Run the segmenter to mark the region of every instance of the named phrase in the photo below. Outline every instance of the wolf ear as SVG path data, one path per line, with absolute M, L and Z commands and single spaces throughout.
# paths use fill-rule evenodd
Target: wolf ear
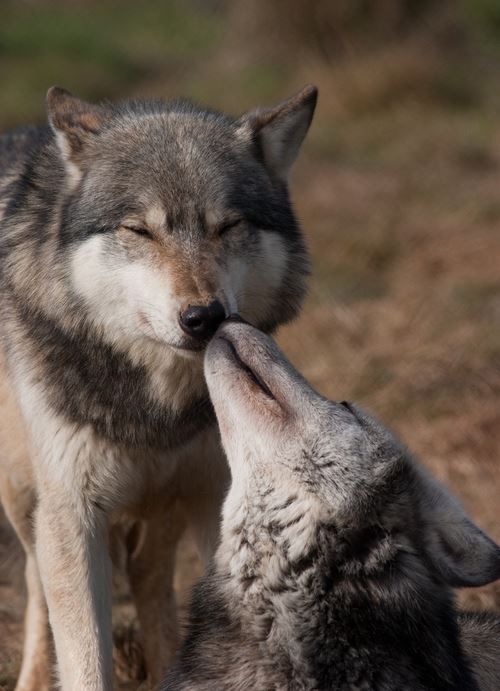
M 298 154 L 301 145 L 309 128 L 315 109 L 318 92 L 316 86 L 308 85 L 295 95 L 272 109 L 251 111 L 240 118 L 238 124 L 241 132 L 250 137 L 259 145 L 264 161 L 273 174 L 279 179 L 285 181 L 289 171 Z
M 486 585 L 500 578 L 500 547 L 472 522 L 458 502 L 452 497 L 435 481 L 421 470 L 421 478 L 424 483 L 424 492 L 422 514 L 425 526 L 425 539 L 427 552 L 435 568 L 444 581 L 452 587 L 466 587 Z
M 49 122 L 56 136 L 56 139 L 64 161 L 72 174 L 76 175 L 80 173 L 81 155 L 87 141 L 98 133 L 110 116 L 109 110 L 105 107 L 89 104 L 79 99 L 60 87 L 54 86 L 47 91 L 46 102 Z

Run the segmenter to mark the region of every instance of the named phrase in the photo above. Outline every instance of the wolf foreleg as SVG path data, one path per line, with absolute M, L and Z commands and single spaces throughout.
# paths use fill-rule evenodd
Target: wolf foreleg
M 28 599 L 25 620 L 25 636 L 24 640 L 22 666 L 16 686 L 16 691 L 49 691 L 52 673 L 51 666 L 51 637 L 46 603 L 36 561 L 35 553 L 27 553 L 25 572 Z
M 35 549 L 54 639 L 59 677 L 63 691 L 111 691 L 112 685 L 111 568 L 108 544 L 109 536 L 109 515 L 116 504 L 117 484 L 126 472 L 117 473 L 118 452 L 98 437 L 88 428 L 70 424 L 53 414 L 36 392 L 28 391 L 30 395 L 24 397 L 23 402 L 33 406 L 28 415 L 38 502 L 35 518 Z
M 64 691 L 110 691 L 112 687 L 112 637 L 111 626 L 110 561 L 107 549 L 107 521 L 101 516 L 84 515 L 64 498 L 49 495 L 41 498 L 36 517 L 36 550 L 54 638 L 61 686 Z
M 29 485 L 29 473 L 12 474 L 12 477 L 4 476 L 0 477 L 0 498 L 7 515 L 13 526 L 24 548 L 26 556 L 25 575 L 27 590 L 27 606 L 25 615 L 22 665 L 16 686 L 16 691 L 49 691 L 52 672 L 51 648 L 52 644 L 46 603 L 40 578 L 35 551 L 32 518 L 36 502 L 35 493 Z M 29 468 L 27 457 L 20 454 L 18 458 L 23 469 Z
M 140 624 L 148 677 L 153 689 L 161 681 L 168 667 L 173 663 L 178 645 L 178 628 L 176 599 L 173 582 L 174 576 L 176 546 L 186 524 L 177 502 L 151 517 L 146 523 L 144 540 L 137 554 L 132 554 L 129 559 L 128 568 L 130 582 Z

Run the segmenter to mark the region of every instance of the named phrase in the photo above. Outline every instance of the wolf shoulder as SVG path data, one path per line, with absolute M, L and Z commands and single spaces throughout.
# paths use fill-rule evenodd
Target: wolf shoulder
M 0 228 L 5 211 L 18 188 L 19 183 L 29 170 L 32 161 L 43 148 L 50 142 L 53 137 L 48 127 L 29 126 L 8 131 L 0 135 Z
M 191 621 L 191 634 L 183 653 L 161 687 L 161 691 L 176 689 L 180 691 L 210 691 L 216 678 L 219 689 L 252 689 L 254 669 L 252 665 L 248 665 L 234 664 L 233 656 L 235 640 L 230 641 L 229 637 L 235 635 L 235 631 L 230 632 L 229 617 L 222 597 L 215 586 L 201 583 L 195 591 L 195 606 Z M 460 612 L 458 616 L 460 639 L 478 691 L 498 691 L 500 687 L 500 616 L 490 612 Z M 208 623 L 201 618 L 197 620 L 196 611 L 208 597 L 209 604 L 217 604 L 212 621 Z M 387 679 L 382 687 L 387 691 L 394 691 L 395 687 Z M 245 647 L 244 641 L 239 640 L 240 650 L 244 658 Z M 229 677 L 230 687 L 224 685 Z
M 10 130 L 4 133 L 0 134 L 0 179 L 5 176 L 21 171 L 23 165 L 30 158 L 33 153 L 37 151 L 49 141 L 52 137 L 49 126 L 27 126 Z

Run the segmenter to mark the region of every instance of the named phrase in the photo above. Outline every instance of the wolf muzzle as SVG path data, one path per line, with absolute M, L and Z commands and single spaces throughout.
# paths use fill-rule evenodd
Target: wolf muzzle
M 190 306 L 179 314 L 179 322 L 182 329 L 187 335 L 199 340 L 206 340 L 214 334 L 220 324 L 225 318 L 225 311 L 223 306 L 218 300 L 214 300 L 208 305 Z

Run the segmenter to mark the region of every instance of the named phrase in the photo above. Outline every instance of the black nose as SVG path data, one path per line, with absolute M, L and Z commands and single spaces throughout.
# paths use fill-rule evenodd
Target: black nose
M 213 335 L 219 325 L 225 318 L 225 311 L 223 305 L 217 300 L 211 302 L 208 306 L 190 306 L 185 310 L 180 313 L 179 318 L 180 325 L 184 332 L 190 336 L 198 339 L 203 340 Z

